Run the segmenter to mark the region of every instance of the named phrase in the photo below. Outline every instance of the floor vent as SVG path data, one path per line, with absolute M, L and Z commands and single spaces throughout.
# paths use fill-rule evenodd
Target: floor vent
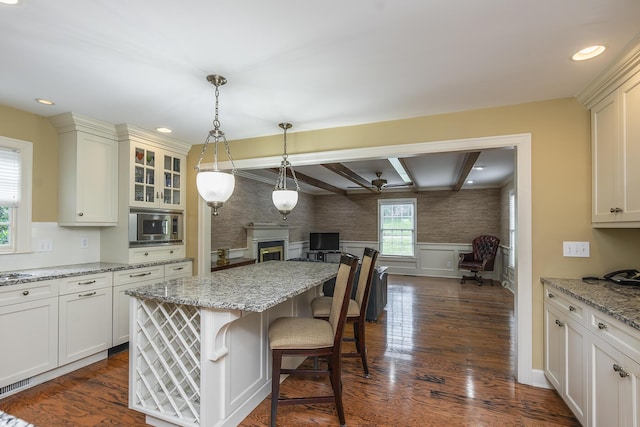
M 16 390 L 27 387 L 31 382 L 31 378 L 27 378 L 27 379 L 5 386 L 1 388 L 0 389 L 0 397 L 1 399 L 4 395 L 12 393 Z

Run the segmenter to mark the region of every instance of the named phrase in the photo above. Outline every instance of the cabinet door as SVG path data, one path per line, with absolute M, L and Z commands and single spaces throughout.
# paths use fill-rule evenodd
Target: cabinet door
M 610 210 L 622 207 L 617 204 L 619 199 L 618 183 L 620 171 L 620 166 L 618 162 L 619 128 L 618 122 L 619 113 L 617 92 L 614 92 L 592 108 L 592 176 L 592 222 L 609 222 L 616 221 L 618 214 Z
M 631 79 L 619 89 L 619 93 L 622 123 L 622 132 L 621 161 L 624 167 L 622 178 L 622 195 L 621 206 L 623 210 L 620 219 L 626 221 L 640 221 L 640 98 L 640 74 Z
M 590 398 L 591 426 L 598 427 L 620 426 L 625 425 L 625 409 L 624 404 L 625 386 L 627 386 L 619 374 L 620 369 L 624 366 L 624 355 L 602 340 L 593 335 L 591 344 Z
M 0 366 L 0 388 L 58 367 L 58 296 L 50 298 L 9 305 L 0 307 L 0 342 L 3 348 Z
M 132 186 L 130 194 L 130 203 L 132 206 L 147 207 L 158 207 L 160 195 L 159 187 L 157 181 L 157 169 L 158 151 L 155 147 L 151 147 L 140 144 L 131 144 L 130 149 L 130 154 L 132 173 Z
M 551 308 L 549 304 L 545 302 L 544 320 L 545 338 L 544 363 L 545 375 L 557 391 L 562 396 L 564 392 L 564 380 L 563 363 L 565 351 L 565 340 L 564 323 L 554 309 Z
M 588 359 L 589 349 L 586 337 L 586 329 L 573 321 L 568 320 L 564 326 L 565 332 L 565 349 L 564 368 L 565 374 L 564 383 L 565 401 L 576 417 L 584 425 L 588 425 L 587 419 L 588 413 L 587 409 L 588 401 Z
M 110 348 L 112 344 L 112 288 L 107 287 L 79 293 L 59 296 L 59 364 L 63 365 L 80 359 Z
M 184 209 L 185 203 L 185 195 L 182 190 L 187 176 L 184 172 L 184 168 L 186 165 L 186 156 L 168 152 L 162 154 L 162 168 L 161 172 L 160 192 L 161 196 L 160 205 L 162 207 L 173 209 Z
M 116 141 L 108 138 L 80 132 L 72 132 L 63 135 L 60 142 L 59 157 L 60 182 L 59 199 L 59 215 L 58 222 L 62 225 L 85 225 L 89 226 L 116 225 L 117 221 L 117 211 L 118 179 L 117 175 L 118 149 Z

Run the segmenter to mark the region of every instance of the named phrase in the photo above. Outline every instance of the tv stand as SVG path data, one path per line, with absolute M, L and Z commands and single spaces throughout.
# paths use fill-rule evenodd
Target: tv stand
M 318 251 L 313 251 L 307 252 L 307 258 L 313 260 L 334 263 L 339 263 L 342 252 L 338 250 L 320 250 Z

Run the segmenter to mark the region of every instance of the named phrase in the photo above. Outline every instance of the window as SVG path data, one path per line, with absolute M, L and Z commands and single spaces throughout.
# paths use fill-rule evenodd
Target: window
M 26 252 L 30 250 L 31 230 L 31 181 L 32 159 L 32 143 L 16 140 L 0 136 L 0 253 L 7 253 Z
M 414 257 L 414 252 L 416 225 L 415 217 L 416 207 L 416 199 L 387 199 L 378 201 L 379 209 L 379 232 L 380 252 L 382 256 L 405 256 Z
M 509 193 L 509 244 L 510 248 L 509 253 L 509 260 L 508 260 L 510 268 L 515 268 L 516 240 L 515 232 L 516 228 L 516 205 L 515 194 L 512 189 Z

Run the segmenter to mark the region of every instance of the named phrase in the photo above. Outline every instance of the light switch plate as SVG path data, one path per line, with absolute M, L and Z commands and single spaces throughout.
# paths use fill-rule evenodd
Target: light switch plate
M 589 242 L 579 242 L 563 241 L 563 256 L 568 257 L 590 257 L 590 249 Z

